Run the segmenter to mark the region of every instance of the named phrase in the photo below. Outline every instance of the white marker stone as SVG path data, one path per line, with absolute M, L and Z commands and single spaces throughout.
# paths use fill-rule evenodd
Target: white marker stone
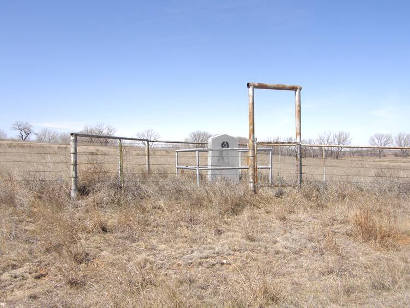
M 234 137 L 228 135 L 222 134 L 224 135 L 217 135 L 209 138 L 208 143 L 208 167 L 239 167 L 239 154 L 238 150 L 229 150 L 233 148 L 238 148 L 238 139 Z M 215 181 L 222 178 L 229 180 L 235 183 L 239 182 L 240 173 L 240 169 L 232 169 L 228 170 L 208 170 L 208 181 Z

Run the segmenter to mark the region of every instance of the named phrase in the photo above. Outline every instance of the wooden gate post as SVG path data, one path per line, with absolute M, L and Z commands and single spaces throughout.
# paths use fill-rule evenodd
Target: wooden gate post
M 255 140 L 254 117 L 254 89 L 286 90 L 291 91 L 295 91 L 295 107 L 296 129 L 296 158 L 297 178 L 298 186 L 301 187 L 302 183 L 302 155 L 301 132 L 301 91 L 302 87 L 297 85 L 272 84 L 249 82 L 248 84 L 247 82 L 249 102 L 249 138 L 248 145 L 249 155 L 248 159 L 249 179 L 249 186 L 252 191 L 256 193 L 257 176 L 257 167 L 255 147 L 256 139 Z
M 255 148 L 255 138 L 254 115 L 254 87 L 248 84 L 249 111 L 249 128 L 248 151 L 248 161 L 249 183 L 249 188 L 252 192 L 256 193 L 256 162 L 255 155 L 256 157 Z

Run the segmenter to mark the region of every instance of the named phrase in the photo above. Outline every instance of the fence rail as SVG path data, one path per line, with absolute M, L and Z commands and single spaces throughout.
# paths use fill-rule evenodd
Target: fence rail
M 101 136 L 82 134 L 71 134 L 71 145 L 56 145 L 43 143 L 0 141 L 0 181 L 7 181 L 9 175 L 17 181 L 70 182 L 72 198 L 77 197 L 79 188 L 87 176 L 91 174 L 98 177 L 100 181 L 114 180 L 120 187 L 137 182 L 156 183 L 167 181 L 168 177 L 182 176 L 190 178 L 198 183 L 203 179 L 206 172 L 212 169 L 208 165 L 207 155 L 199 155 L 210 150 L 206 148 L 206 143 L 199 143 L 182 141 L 152 140 L 138 138 Z M 259 142 L 256 147 L 258 186 L 280 186 L 297 185 L 300 177 L 305 182 L 372 184 L 380 185 L 385 184 L 394 185 L 410 192 L 410 147 L 392 147 L 323 145 L 271 142 Z M 241 181 L 248 181 L 248 148 L 241 147 L 232 150 L 240 152 L 240 165 L 234 169 L 240 170 Z M 224 170 L 225 166 L 217 166 L 213 171 Z M 296 160 L 300 149 L 300 161 Z
M 248 170 L 250 167 L 241 165 L 242 159 L 242 153 L 247 153 L 249 149 L 243 148 L 238 148 L 212 149 L 208 149 L 195 148 L 193 149 L 188 149 L 176 150 L 176 175 L 178 175 L 178 170 L 182 169 L 189 170 L 196 170 L 196 180 L 198 187 L 200 184 L 200 171 L 223 170 Z M 239 157 L 239 164 L 237 167 L 231 166 L 208 166 L 210 165 L 202 166 L 200 164 L 200 152 L 216 152 L 218 153 L 225 158 L 230 157 Z M 257 165 L 256 168 L 258 170 L 269 169 L 269 184 L 272 184 L 273 180 L 272 152 L 272 148 L 258 148 L 256 152 L 265 152 L 269 153 L 269 165 L 265 166 L 261 165 Z M 195 153 L 196 161 L 196 165 L 179 165 L 179 153 Z M 220 154 L 224 152 L 238 152 L 239 155 L 232 155 Z M 213 155 L 214 158 L 217 155 Z

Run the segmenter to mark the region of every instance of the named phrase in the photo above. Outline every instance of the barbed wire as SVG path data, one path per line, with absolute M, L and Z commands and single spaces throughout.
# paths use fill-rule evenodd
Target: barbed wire
M 147 161 L 147 151 L 144 141 L 132 142 L 122 141 L 122 149 L 117 141 L 105 143 L 105 138 L 103 142 L 89 143 L 80 140 L 77 148 L 79 176 L 80 182 L 84 171 L 97 175 L 102 174 L 113 175 L 116 180 L 123 176 L 126 183 L 140 182 L 153 183 L 166 182 L 175 177 L 184 175 L 194 179 L 196 168 L 196 157 L 195 148 L 189 149 L 194 152 L 179 152 L 178 165 L 193 168 L 176 170 L 175 157 L 175 151 L 184 148 L 198 146 L 193 144 L 183 144 L 169 141 L 155 142 L 154 146 L 149 146 L 149 160 Z M 302 164 L 303 170 L 302 174 L 307 180 L 311 177 L 319 181 L 334 182 L 344 182 L 339 179 L 350 179 L 346 183 L 355 183 L 357 179 L 384 179 L 401 181 L 410 179 L 410 157 L 405 155 L 401 149 L 388 149 L 384 152 L 388 155 L 381 158 L 376 154 L 379 148 L 356 148 L 350 147 L 348 151 L 336 152 L 322 147 L 325 154 L 324 158 L 320 156 L 321 149 L 316 145 L 302 145 L 304 151 L 313 151 L 312 157 L 304 155 Z M 0 173 L 3 169 L 7 172 L 35 174 L 47 176 L 64 175 L 64 179 L 70 179 L 71 160 L 61 160 L 61 157 L 70 157 L 69 147 L 65 144 L 50 151 L 43 151 L 48 144 L 38 144 L 31 151 L 28 147 L 21 151 L 13 143 L 13 148 L 6 147 L 0 151 Z M 257 170 L 261 180 L 267 181 L 270 171 L 273 182 L 292 182 L 296 176 L 295 152 L 296 145 L 273 144 L 272 149 L 271 159 L 273 170 Z M 218 154 L 219 150 L 211 152 L 213 157 L 234 158 L 240 158 L 241 166 L 246 167 L 246 161 L 249 157 L 248 152 L 235 153 L 229 152 Z M 269 164 L 269 151 L 257 152 L 258 165 L 264 165 Z M 199 148 L 200 154 L 199 160 L 200 164 L 199 169 L 206 167 L 208 157 L 206 148 Z M 62 181 L 58 179 L 46 178 L 39 179 L 30 178 L 20 181 Z M 207 178 L 208 170 L 199 170 L 201 180 Z M 212 170 L 212 176 L 223 176 L 227 172 Z M 237 169 L 244 179 L 247 169 Z M 65 170 L 54 168 L 53 165 L 68 166 Z M 113 170 L 87 169 L 97 166 Z M 366 170 L 365 174 L 361 174 L 356 170 Z M 30 169 L 38 164 L 38 169 Z M 336 153 L 341 153 L 339 157 L 335 157 Z M 140 168 L 148 169 L 140 172 Z M 164 177 L 161 181 L 156 177 Z M 345 169 L 344 173 L 337 172 Z M 47 155 L 45 162 L 43 155 Z M 121 174 L 118 167 L 122 168 Z M 37 154 L 39 159 L 34 158 Z M 106 160 L 102 158 L 111 158 Z

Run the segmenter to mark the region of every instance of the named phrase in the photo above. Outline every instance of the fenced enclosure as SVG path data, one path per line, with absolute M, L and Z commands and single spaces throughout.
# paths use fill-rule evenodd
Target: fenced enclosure
M 73 134 L 71 145 L 59 145 L 28 142 L 0 141 L 0 181 L 10 180 L 27 182 L 34 181 L 57 181 L 71 185 L 71 194 L 74 199 L 83 188 L 83 183 L 91 178 L 95 181 L 115 183 L 120 187 L 137 183 L 156 183 L 168 181 L 170 177 L 182 177 L 201 185 L 207 183 L 207 174 L 209 169 L 207 155 L 207 144 L 179 141 L 159 141 L 135 138 Z M 304 182 L 335 183 L 351 183 L 361 185 L 393 185 L 403 191 L 410 191 L 410 147 L 382 147 L 327 145 L 315 145 L 292 143 L 257 143 L 256 152 L 258 187 L 296 186 L 301 175 Z M 240 152 L 240 181 L 248 181 L 248 150 L 245 144 L 236 149 L 228 149 Z M 298 169 L 298 147 L 301 147 L 302 168 Z

